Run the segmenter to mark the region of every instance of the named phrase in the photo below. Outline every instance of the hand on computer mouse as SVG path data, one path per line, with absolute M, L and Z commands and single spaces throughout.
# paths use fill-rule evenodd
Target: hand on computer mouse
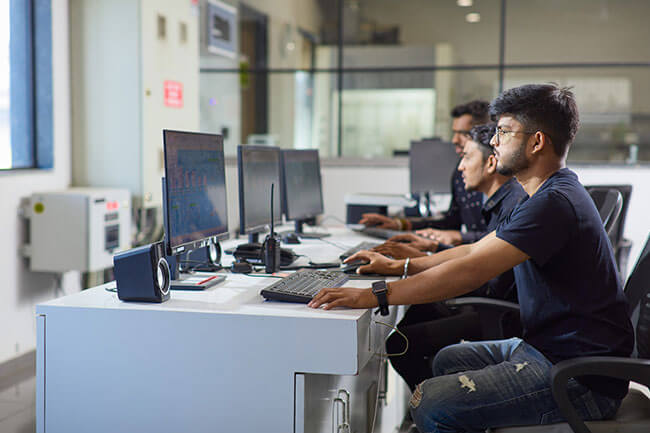
M 359 267 L 368 263 L 368 261 L 364 260 L 356 260 L 351 262 L 345 263 L 341 265 L 341 271 L 345 273 L 350 274 L 357 273 Z
M 359 266 L 357 273 L 375 273 L 385 275 L 402 275 L 403 270 L 403 266 L 399 261 L 390 259 L 379 253 L 368 251 L 360 251 L 347 258 L 344 262 L 345 264 L 361 260 L 368 262 L 367 264 Z
M 358 222 L 367 226 L 371 226 L 380 228 L 393 229 L 398 229 L 398 223 L 393 219 L 386 216 L 375 213 L 367 213 L 362 215 L 362 219 Z
M 371 250 L 387 256 L 390 256 L 395 259 L 415 258 L 418 257 L 426 256 L 426 254 L 418 249 L 406 244 L 402 243 L 388 241 L 376 247 Z
M 388 239 L 388 241 L 393 242 L 398 242 L 406 244 L 411 247 L 416 249 L 420 251 L 429 251 L 434 252 L 437 250 L 439 243 L 438 241 L 420 236 L 413 233 L 407 233 L 394 236 Z M 398 257 L 392 256 L 396 258 Z

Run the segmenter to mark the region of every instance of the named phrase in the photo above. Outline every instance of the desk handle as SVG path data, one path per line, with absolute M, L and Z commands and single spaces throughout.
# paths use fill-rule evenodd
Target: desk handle
M 381 390 L 378 390 L 378 399 L 386 403 L 386 399 L 388 390 L 388 360 L 386 359 L 380 362 L 379 368 L 381 369 L 383 368 L 383 385 Z
M 343 399 L 344 409 L 344 417 L 343 422 L 348 424 L 349 427 L 350 419 L 350 393 L 345 389 L 339 389 L 337 393 L 337 397 L 341 398 L 342 393 L 345 397 L 344 401 Z
M 333 399 L 332 408 L 332 433 L 340 433 L 342 426 L 346 425 L 345 418 L 345 403 L 342 399 L 337 397 Z M 343 421 L 341 424 L 339 421 L 339 412 L 337 409 L 337 405 L 340 403 L 342 407 L 342 415 Z

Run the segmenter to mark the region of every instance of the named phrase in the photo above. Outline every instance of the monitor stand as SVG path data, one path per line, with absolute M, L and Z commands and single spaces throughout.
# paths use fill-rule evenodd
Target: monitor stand
M 291 233 L 295 233 L 299 238 L 306 239 L 320 239 L 331 236 L 331 233 L 303 232 L 303 225 L 307 220 L 294 220 L 294 230 L 280 233 L 280 235 L 286 235 Z
M 180 265 L 181 260 L 177 259 L 174 265 L 175 269 L 174 275 L 176 276 L 176 279 L 172 280 L 170 284 L 170 289 L 175 290 L 204 290 L 213 286 L 225 280 L 227 275 L 204 272 L 186 273 L 181 272 Z

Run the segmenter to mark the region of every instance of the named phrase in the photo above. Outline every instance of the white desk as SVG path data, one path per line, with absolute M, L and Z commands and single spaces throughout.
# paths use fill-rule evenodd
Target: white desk
M 343 389 L 350 393 L 349 404 L 351 432 L 369 432 L 378 387 L 383 391 L 386 382 L 378 355 L 389 329 L 372 321 L 395 322 L 398 311 L 392 307 L 390 317 L 374 316 L 367 310 L 340 309 L 331 311 L 309 309 L 306 305 L 264 301 L 258 292 L 274 280 L 229 273 L 227 281 L 203 292 L 173 291 L 169 301 L 161 304 L 124 303 L 102 286 L 48 302 L 37 306 L 37 431 L 41 433 L 66 432 L 329 432 L 339 430 L 331 424 L 334 409 L 341 419 L 343 405 L 336 397 L 348 400 Z M 408 391 L 405 385 L 389 370 L 387 405 L 381 401 L 376 431 L 394 431 L 405 413 Z M 292 247 L 299 253 L 312 254 L 317 258 L 333 257 L 341 251 L 316 239 Z M 368 238 L 338 230 L 339 235 L 326 238 L 331 242 L 350 246 Z M 369 280 L 355 280 L 347 285 L 369 287 Z

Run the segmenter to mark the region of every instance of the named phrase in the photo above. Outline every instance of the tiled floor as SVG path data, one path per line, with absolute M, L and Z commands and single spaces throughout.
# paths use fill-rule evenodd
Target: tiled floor
M 22 377 L 16 380 L 16 383 L 3 384 L 2 388 L 0 388 L 0 433 L 30 433 L 35 432 L 35 376 L 26 377 Z

